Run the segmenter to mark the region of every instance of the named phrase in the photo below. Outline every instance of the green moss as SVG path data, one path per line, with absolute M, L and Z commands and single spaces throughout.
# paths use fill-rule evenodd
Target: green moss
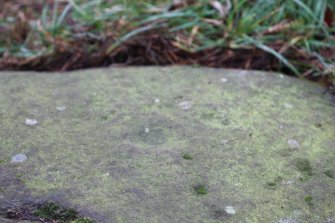
M 304 200 L 308 205 L 312 206 L 313 204 L 313 197 L 309 195 L 305 197 Z
M 44 204 L 39 208 L 36 210 L 34 214 L 42 218 L 53 218 L 56 212 L 58 212 L 58 211 L 60 207 L 57 205 L 53 203 L 47 203 L 45 204 Z
M 327 176 L 331 178 L 335 178 L 335 174 L 334 171 L 329 169 L 329 170 L 324 171 L 323 173 Z
M 101 120 L 105 121 L 108 120 L 108 116 L 104 115 L 102 117 L 101 115 Z
M 298 170 L 305 176 L 307 176 L 305 177 L 311 176 L 313 175 L 312 168 L 312 167 L 309 160 L 305 158 L 297 158 L 295 161 L 295 165 Z
M 90 219 L 86 218 L 80 218 L 78 219 L 77 219 L 73 221 L 69 222 L 72 223 L 93 223 L 95 222 Z
M 73 209 L 64 208 L 55 203 L 48 202 L 39 205 L 31 203 L 28 203 L 20 207 L 13 208 L 6 212 L 5 218 L 12 219 L 14 218 L 17 219 L 21 218 L 23 212 L 26 216 L 33 217 L 38 217 L 41 221 L 45 222 L 70 223 L 95 223 L 95 221 L 85 217 L 78 216 L 78 212 Z M 0 219 L 1 217 L 1 211 L 0 213 Z
M 207 188 L 203 185 L 198 185 L 193 188 L 195 191 L 197 195 L 206 195 L 208 192 Z
M 274 182 L 270 182 L 266 184 L 269 186 L 272 187 L 278 185 Z
M 292 156 L 292 154 L 294 150 L 291 148 L 286 148 L 281 150 L 280 149 L 279 153 L 281 156 L 286 157 Z
M 178 95 L 173 98 L 175 99 L 183 99 L 185 97 L 182 95 Z
M 58 205 L 54 203 L 46 203 L 42 205 L 33 213 L 37 216 L 42 218 L 46 220 L 56 220 L 62 222 L 67 222 L 76 220 L 78 217 L 78 212 L 72 209 L 69 209 L 63 208 Z
M 0 165 L 3 164 L 7 163 L 6 162 L 6 160 L 1 160 L 0 158 Z
M 205 113 L 206 112 L 202 113 L 200 117 L 203 119 L 214 119 L 215 117 L 215 113 L 213 112 L 209 112 Z
M 277 188 L 278 184 L 280 184 L 282 182 L 283 178 L 279 176 L 277 176 L 273 181 L 266 183 L 266 187 L 270 189 L 274 189 L 273 190 Z
M 267 188 L 270 189 L 275 190 L 277 185 L 277 183 L 273 182 L 268 182 L 266 185 Z
M 2 193 L 6 191 L 6 188 L 4 187 L 0 187 L 0 193 Z
M 193 156 L 192 158 L 191 154 L 187 153 L 184 153 L 182 156 L 183 159 L 188 160 L 193 160 Z
M 18 173 L 17 175 L 16 173 L 16 179 L 21 182 L 24 183 L 25 183 L 25 181 L 23 177 L 23 175 Z

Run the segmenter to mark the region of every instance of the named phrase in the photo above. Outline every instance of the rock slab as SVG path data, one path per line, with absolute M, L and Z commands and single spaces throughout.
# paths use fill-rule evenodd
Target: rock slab
M 335 111 L 332 96 L 324 94 L 324 90 L 315 84 L 278 74 L 235 70 L 182 67 L 135 67 L 86 70 L 66 73 L 0 72 L 0 212 L 6 209 L 43 201 L 56 202 L 64 206 L 75 209 L 98 222 L 148 222 L 209 222 L 248 222 L 252 223 L 263 222 L 335 222 Z

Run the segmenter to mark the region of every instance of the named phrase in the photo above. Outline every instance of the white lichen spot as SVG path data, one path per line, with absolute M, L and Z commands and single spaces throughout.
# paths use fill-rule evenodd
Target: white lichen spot
M 160 99 L 156 98 L 155 98 L 154 102 L 156 103 L 160 103 Z
M 149 133 L 150 131 L 150 129 L 149 128 L 145 128 L 145 133 Z
M 289 185 L 293 183 L 293 181 L 289 180 L 288 181 L 284 181 L 283 180 L 282 185 Z
M 26 125 L 32 126 L 37 124 L 39 122 L 35 119 L 26 119 L 25 122 Z
M 229 81 L 228 80 L 227 78 L 221 78 L 221 82 L 225 83 Z
M 279 75 L 280 78 L 284 78 L 284 75 L 282 74 Z
M 285 108 L 289 109 L 293 109 L 294 106 L 293 105 L 289 103 L 285 103 L 284 106 Z
M 290 140 L 289 138 L 288 143 L 291 148 L 299 148 L 299 144 L 297 140 L 291 139 Z
M 102 175 L 107 177 L 111 175 L 107 172 L 103 174 Z
M 192 105 L 191 106 L 191 102 L 187 101 L 182 101 L 184 102 L 179 103 L 179 107 L 183 109 L 182 110 L 186 111 L 190 109 Z
M 225 208 L 225 212 L 228 214 L 232 215 L 236 214 L 236 212 L 234 208 L 235 207 L 230 206 L 226 206 Z
M 61 112 L 64 111 L 65 111 L 66 107 L 64 106 L 58 106 L 60 107 L 56 107 L 56 110 Z
M 26 161 L 27 158 L 26 155 L 22 154 L 17 154 L 11 157 L 11 163 L 21 163 L 25 161 Z

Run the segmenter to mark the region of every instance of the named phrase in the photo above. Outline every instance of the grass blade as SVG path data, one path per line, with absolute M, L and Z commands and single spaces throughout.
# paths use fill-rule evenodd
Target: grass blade
M 280 61 L 288 67 L 293 72 L 298 76 L 301 76 L 300 72 L 299 72 L 295 66 L 291 63 L 282 55 L 270 47 L 266 45 L 259 41 L 253 39 L 247 36 L 245 36 L 250 43 L 254 44 L 256 47 L 264 51 L 269 53 L 274 56 Z

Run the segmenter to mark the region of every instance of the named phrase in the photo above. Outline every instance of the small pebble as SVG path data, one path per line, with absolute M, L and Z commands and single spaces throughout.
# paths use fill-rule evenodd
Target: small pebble
M 65 111 L 66 107 L 64 106 L 58 106 L 60 107 L 56 107 L 56 110 L 61 112 L 64 111 Z
M 286 103 L 285 102 L 284 107 L 288 109 L 292 109 L 294 106 L 292 104 Z
M 226 213 L 232 215 L 236 214 L 236 212 L 234 208 L 235 207 L 230 206 L 226 206 L 225 209 Z
M 293 183 L 293 181 L 289 180 L 287 181 L 283 181 L 282 184 L 285 185 L 289 185 Z
M 179 103 L 179 105 L 182 109 L 182 110 L 186 111 L 190 109 L 192 105 L 191 106 L 191 102 L 187 101 L 182 101 L 184 102 Z
M 145 133 L 149 133 L 150 131 L 150 129 L 149 128 L 145 128 Z
M 26 155 L 22 154 L 17 154 L 13 156 L 12 155 L 11 162 L 14 163 L 21 163 L 25 161 L 26 161 L 27 158 Z
M 228 79 L 226 78 L 221 78 L 221 81 L 224 83 L 228 82 Z
M 299 144 L 298 141 L 297 141 L 293 139 L 289 139 L 288 142 L 289 146 L 292 148 L 299 148 Z
M 37 120 L 33 119 L 26 119 L 25 122 L 26 125 L 32 126 L 37 124 L 39 122 Z
M 161 102 L 160 101 L 160 99 L 156 98 L 155 98 L 154 102 L 157 103 Z
M 101 174 L 104 176 L 109 176 L 111 175 L 107 172 L 108 173 Z

